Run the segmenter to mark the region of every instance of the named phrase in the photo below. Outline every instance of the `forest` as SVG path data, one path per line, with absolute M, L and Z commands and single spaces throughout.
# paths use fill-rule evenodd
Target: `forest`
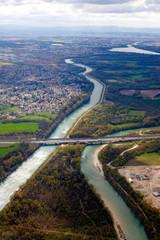
M 144 127 L 157 126 L 159 125 L 160 119 L 159 117 L 153 117 L 146 114 L 139 114 L 139 112 L 138 111 L 135 115 L 130 113 L 131 109 L 129 107 L 125 107 L 119 104 L 113 104 L 109 105 L 106 103 L 102 103 L 104 104 L 100 104 L 85 115 L 73 130 L 73 131 L 70 136 L 71 137 L 86 137 L 91 136 L 93 137 L 104 136 L 108 134 L 122 130 L 136 128 Z

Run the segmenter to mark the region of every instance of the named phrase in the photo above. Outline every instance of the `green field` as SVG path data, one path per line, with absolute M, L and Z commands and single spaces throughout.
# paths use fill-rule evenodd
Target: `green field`
M 148 165 L 160 165 L 160 151 L 157 152 L 144 154 L 143 154 L 139 156 L 134 159 L 130 160 L 127 164 L 127 166 L 133 166 Z
M 145 112 L 146 111 L 134 110 L 130 110 L 129 113 L 129 115 L 134 116 L 144 116 Z
M 147 73 L 151 71 L 148 69 L 125 69 L 128 71 L 135 73 Z
M 152 85 L 148 87 L 151 88 L 155 89 L 160 88 L 160 85 Z
M 0 105 L 0 113 L 4 113 L 11 112 L 15 113 L 19 110 L 15 107 L 7 107 Z
M 19 119 L 24 120 L 37 121 L 41 120 L 45 120 L 50 122 L 51 121 L 58 115 L 56 114 L 52 114 L 48 112 L 37 112 L 37 113 L 30 115 L 25 116 Z
M 38 130 L 39 126 L 38 123 L 29 123 L 23 122 L 21 123 L 12 123 L 0 124 L 0 134 L 10 133 L 14 133 L 18 132 L 16 133 L 25 132 L 33 132 L 37 130 Z
M 57 115 L 58 114 L 52 114 L 48 112 L 38 112 L 33 115 L 40 116 L 41 116 L 54 119 Z
M 145 78 L 142 74 L 139 74 L 135 75 L 128 77 L 128 79 L 135 80 L 141 80 Z
M 23 121 L 24 120 L 36 121 L 43 120 L 50 121 L 50 119 L 46 117 L 34 115 L 27 115 L 27 116 L 20 118 L 19 119 Z
M 0 157 L 4 157 L 10 150 L 13 150 L 19 146 L 19 143 L 17 143 L 13 145 L 6 144 L 4 145 L 0 145 Z

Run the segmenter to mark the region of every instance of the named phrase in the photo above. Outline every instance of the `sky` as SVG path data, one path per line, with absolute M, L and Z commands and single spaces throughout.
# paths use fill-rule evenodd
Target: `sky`
M 41 26 L 45 27 L 66 26 L 101 26 L 112 26 L 129 27 L 150 28 L 154 27 L 160 28 L 160 0 L 0 0 L 0 25 L 9 24 L 19 25 L 26 26 Z

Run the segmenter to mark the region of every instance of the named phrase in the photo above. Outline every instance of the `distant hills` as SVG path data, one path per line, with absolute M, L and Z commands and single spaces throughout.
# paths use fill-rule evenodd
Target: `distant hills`
M 89 34 L 114 34 L 118 34 L 122 33 L 129 34 L 135 33 L 140 34 L 146 34 L 148 35 L 153 34 L 160 35 L 160 28 L 136 28 L 128 27 L 108 26 L 77 26 L 65 27 L 61 26 L 55 27 L 38 27 L 11 25 L 0 25 L 1 38 L 2 37 L 8 35 L 16 36 L 33 35 L 48 35 L 53 34 L 51 35 L 58 34 L 66 35 Z

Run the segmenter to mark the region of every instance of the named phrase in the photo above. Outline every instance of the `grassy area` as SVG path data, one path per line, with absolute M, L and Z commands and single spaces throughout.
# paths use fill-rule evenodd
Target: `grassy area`
M 18 108 L 14 107 L 7 107 L 0 105 L 0 113 L 4 113 L 11 112 L 16 113 L 18 110 Z
M 128 79 L 135 80 L 141 80 L 145 78 L 142 74 L 139 74 L 135 75 L 128 77 Z
M 30 115 L 25 116 L 19 119 L 24 120 L 28 120 L 33 121 L 31 120 L 35 121 L 44 120 L 51 122 L 50 121 L 56 118 L 57 114 L 52 114 L 48 112 L 37 112 L 37 113 Z
M 160 151 L 157 152 L 144 154 L 143 154 L 139 156 L 134 159 L 130 160 L 127 164 L 127 166 L 133 166 L 148 165 L 160 165 Z
M 0 65 L 13 65 L 13 63 L 1 62 L 0 61 Z
M 0 124 L 0 134 L 10 133 L 21 132 L 33 132 L 37 130 L 38 130 L 39 126 L 37 123 L 29 123 L 24 122 L 20 123 L 12 123 Z
M 23 121 L 24 120 L 36 121 L 43 120 L 50 121 L 50 119 L 46 117 L 35 115 L 28 115 L 19 119 Z
M 156 89 L 159 88 L 160 88 L 160 85 L 152 85 L 148 87 L 151 88 L 155 89 L 156 87 Z
M 145 112 L 146 111 L 134 110 L 130 110 L 129 113 L 129 115 L 134 116 L 144 116 Z
M 129 127 L 134 128 L 132 127 L 136 127 L 136 123 L 131 123 L 133 122 L 129 123 L 119 124 L 114 124 L 114 125 L 109 123 L 108 126 L 113 127 L 119 127 L 122 128 L 120 127 L 124 128 L 124 130 Z
M 1 145 L 0 146 L 0 157 L 4 157 L 10 150 L 14 150 L 16 148 L 21 144 L 17 143 L 13 145 L 7 144 L 3 145 L 5 144 Z
M 148 69 L 125 69 L 128 71 L 135 73 L 147 73 L 151 71 Z
M 54 119 L 55 117 L 56 119 L 57 114 L 52 114 L 48 112 L 38 112 L 33 115 L 40 116 L 41 116 Z

